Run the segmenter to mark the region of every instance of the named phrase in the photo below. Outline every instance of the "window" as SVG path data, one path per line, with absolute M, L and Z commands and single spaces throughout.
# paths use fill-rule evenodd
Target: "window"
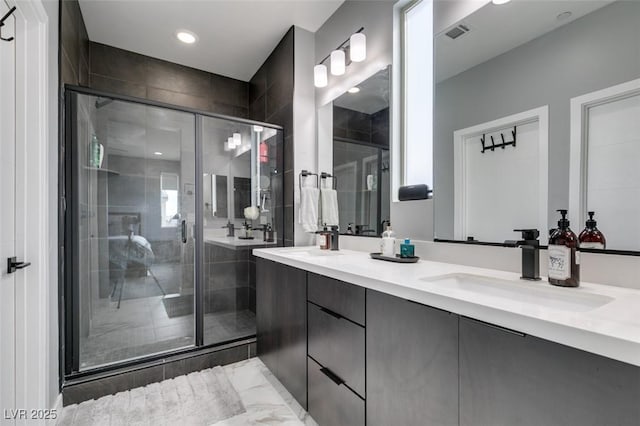
M 161 191 L 161 227 L 177 227 L 179 222 L 178 203 L 179 178 L 177 174 L 171 173 L 161 173 L 160 181 Z
M 403 174 L 402 181 L 403 185 L 426 184 L 433 188 L 433 73 L 433 0 L 416 0 L 403 7 L 400 14 L 401 26 L 401 71 L 402 75 L 401 128 Z

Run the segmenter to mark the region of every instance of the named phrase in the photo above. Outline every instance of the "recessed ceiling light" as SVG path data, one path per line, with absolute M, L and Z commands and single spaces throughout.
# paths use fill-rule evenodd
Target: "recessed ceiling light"
M 492 0 L 492 3 L 495 5 L 502 5 L 510 2 L 512 0 Z
M 185 30 L 179 30 L 176 34 L 177 39 L 184 43 L 188 44 L 192 44 L 196 42 L 197 40 L 197 36 L 192 32 Z
M 348 88 L 348 93 L 349 93 L 353 94 L 358 93 L 360 92 L 360 88 L 358 87 L 353 87 L 349 89 Z
M 570 11 L 566 11 L 562 13 L 561 12 L 558 16 L 557 14 L 557 21 L 563 21 L 568 19 L 572 16 L 572 12 Z
M 154 155 L 160 156 L 164 154 L 161 152 L 154 152 Z

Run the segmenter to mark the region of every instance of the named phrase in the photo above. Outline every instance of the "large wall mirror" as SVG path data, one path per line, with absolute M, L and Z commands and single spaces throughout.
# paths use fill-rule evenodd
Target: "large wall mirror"
M 390 220 L 390 156 L 389 152 L 390 124 L 390 66 L 379 71 L 323 107 L 319 113 L 319 153 L 327 159 L 320 164 L 321 172 L 327 172 L 333 175 L 333 182 L 328 180 L 322 184 L 333 184 L 338 193 L 339 217 L 339 233 L 366 236 L 380 236 L 383 230 L 383 222 Z
M 640 1 L 544 1 L 514 0 L 504 5 L 487 4 L 435 36 L 434 179 L 435 239 L 498 243 L 518 238 L 516 228 L 538 228 L 541 232 L 541 244 L 547 244 L 549 228 L 554 228 L 558 219 L 557 209 L 569 209 L 572 229 L 578 234 L 585 226 L 588 211 L 594 211 L 599 229 L 607 236 L 607 250 L 640 250 L 640 177 L 637 172 L 640 159 Z

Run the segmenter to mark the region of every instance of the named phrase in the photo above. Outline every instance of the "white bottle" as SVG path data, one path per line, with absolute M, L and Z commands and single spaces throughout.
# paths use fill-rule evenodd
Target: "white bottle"
M 390 223 L 388 223 L 386 229 L 383 233 L 380 247 L 382 256 L 391 257 L 395 257 L 396 253 L 396 237 L 394 232 L 391 227 Z

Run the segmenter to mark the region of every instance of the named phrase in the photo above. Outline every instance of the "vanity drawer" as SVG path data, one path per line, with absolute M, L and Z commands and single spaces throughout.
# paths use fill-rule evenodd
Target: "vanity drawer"
M 365 326 L 365 289 L 361 287 L 330 278 L 315 274 L 309 272 L 308 279 L 308 300 L 313 302 L 355 322 L 361 325 Z
M 312 418 L 321 426 L 365 426 L 365 401 L 341 383 L 339 378 L 312 359 L 308 357 L 308 411 Z
M 352 389 L 361 396 L 365 397 L 365 329 L 361 326 L 312 303 L 308 303 L 308 354 L 319 363 L 328 368 L 340 377 L 348 387 Z

